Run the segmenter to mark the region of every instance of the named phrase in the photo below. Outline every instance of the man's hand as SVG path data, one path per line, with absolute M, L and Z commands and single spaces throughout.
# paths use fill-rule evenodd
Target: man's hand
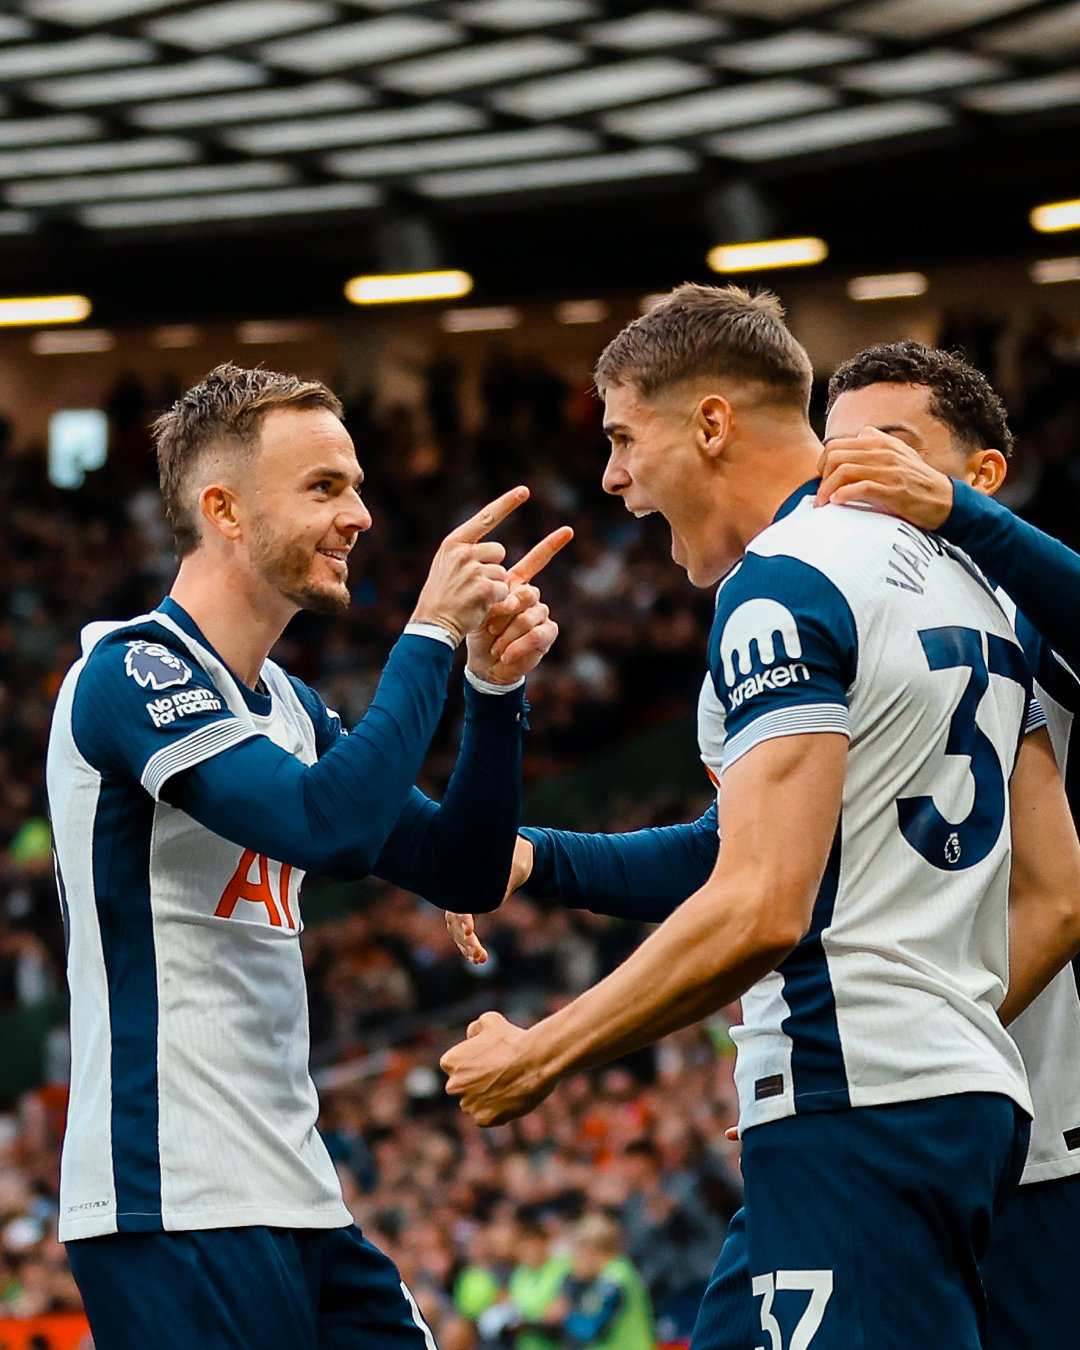
M 459 642 L 482 622 L 493 606 L 509 598 L 510 586 L 503 563 L 506 553 L 502 544 L 484 539 L 486 535 L 529 498 L 529 488 L 521 486 L 509 490 L 450 533 L 437 550 L 410 621 L 436 624 L 450 632 Z
M 950 478 L 925 462 L 916 450 L 900 439 L 868 426 L 856 436 L 829 439 L 819 463 L 820 482 L 815 504 L 862 504 L 904 519 L 925 530 L 937 530 L 944 524 L 953 507 L 953 485 Z
M 547 1096 L 555 1085 L 555 1079 L 547 1080 L 529 1061 L 526 1051 L 529 1032 L 511 1023 L 500 1014 L 492 1011 L 483 1014 L 468 1027 L 466 1040 L 452 1047 L 442 1057 L 439 1063 L 448 1077 L 447 1093 L 460 1098 L 461 1108 L 481 1126 L 495 1126 L 527 1114 Z
M 531 549 L 506 575 L 510 594 L 490 609 L 481 626 L 468 634 L 468 667 L 477 677 L 496 683 L 514 684 L 535 667 L 553 644 L 558 634 L 558 626 L 550 617 L 548 607 L 541 601 L 539 589 L 529 583 L 573 537 L 573 530 L 566 525 L 552 532 Z
M 444 917 L 448 931 L 462 956 L 476 966 L 487 962 L 488 954 L 476 934 L 474 916 L 470 914 L 446 911 Z M 531 841 L 522 836 L 518 836 L 515 845 L 510 877 L 504 901 L 526 881 L 531 874 L 534 855 L 534 847 Z

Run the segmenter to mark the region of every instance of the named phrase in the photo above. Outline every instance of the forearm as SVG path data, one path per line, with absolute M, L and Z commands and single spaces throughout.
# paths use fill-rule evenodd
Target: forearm
M 1074 669 L 1080 661 L 1080 625 L 1077 621 L 1077 604 L 1069 602 L 1068 597 L 1080 596 L 1080 555 L 1022 519 L 1003 506 L 964 483 L 954 482 L 953 508 L 939 532 L 945 538 L 961 547 L 994 582 L 1002 586 L 1035 629 Z
M 487 912 L 499 906 L 507 888 L 520 813 L 521 781 L 523 688 L 503 694 L 481 693 L 466 684 L 466 715 L 461 749 L 441 804 L 414 790 L 372 868 L 377 875 L 418 894 L 439 907 L 457 911 Z
M 691 823 L 618 834 L 594 834 L 526 827 L 519 832 L 534 845 L 532 870 L 523 888 L 536 897 L 557 899 L 569 906 L 584 908 L 595 913 L 645 922 L 662 922 L 680 903 L 704 885 L 716 862 L 718 847 L 716 803 L 701 818 Z

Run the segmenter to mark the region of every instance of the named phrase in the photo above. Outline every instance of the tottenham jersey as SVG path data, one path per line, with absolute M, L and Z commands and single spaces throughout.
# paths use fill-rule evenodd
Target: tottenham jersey
M 836 732 L 850 738 L 840 820 L 807 935 L 779 966 L 743 996 L 743 1024 L 734 1030 L 741 1129 L 787 1115 L 980 1091 L 1004 1094 L 1032 1112 L 1021 1055 L 996 1015 L 1008 981 L 1007 914 L 1010 853 L 1008 785 L 1024 725 L 1030 682 L 1022 650 L 997 600 L 963 555 L 894 518 L 844 507 L 813 508 L 813 482 L 794 495 L 721 584 L 710 644 L 710 671 L 698 710 L 702 758 L 718 783 L 729 766 L 765 739 L 810 732 Z
M 1012 1024 L 1010 1030 L 1022 1054 L 1027 1069 L 1035 1111 L 1030 1146 L 1021 1184 L 1046 1181 L 1080 1173 L 1080 957 L 1065 968 Z M 1080 679 L 1032 627 L 1003 592 L 997 592 L 1013 622 L 1035 678 L 1034 690 L 1044 711 L 1058 766 L 1063 777 L 1074 819 L 1080 822 L 1080 763 L 1070 756 L 1070 742 L 1077 710 L 1080 706 Z
M 200 1229 L 228 1226 L 337 1227 L 351 1222 L 332 1163 L 315 1127 L 319 1103 L 309 1074 L 308 1013 L 300 944 L 300 872 L 226 841 L 161 799 L 170 777 L 259 734 L 310 764 L 339 733 L 339 725 L 312 692 L 268 661 L 261 672 L 266 694 L 246 691 L 202 640 L 185 612 L 168 599 L 158 611 L 123 625 L 93 625 L 83 634 L 83 654 L 62 683 L 49 741 L 47 781 L 68 942 L 72 1055 L 71 1099 L 61 1164 L 60 1238 L 67 1240 L 117 1232 Z

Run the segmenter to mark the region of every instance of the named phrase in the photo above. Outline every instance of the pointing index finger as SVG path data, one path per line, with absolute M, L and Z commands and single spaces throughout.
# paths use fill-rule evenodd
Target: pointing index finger
M 570 526 L 563 526 L 553 531 L 528 551 L 510 571 L 510 576 L 514 583 L 530 580 L 545 567 L 558 552 L 573 538 L 574 532 Z
M 468 543 L 478 542 L 529 498 L 529 489 L 522 484 L 511 489 L 484 507 L 473 516 L 454 529 L 448 537 L 455 540 Z

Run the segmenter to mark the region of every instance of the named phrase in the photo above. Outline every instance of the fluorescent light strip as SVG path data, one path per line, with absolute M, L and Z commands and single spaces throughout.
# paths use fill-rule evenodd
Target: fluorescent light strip
M 557 322 L 567 325 L 586 325 L 604 321 L 609 316 L 610 306 L 602 300 L 578 300 L 562 302 L 555 307 L 555 317 Z
M 256 86 L 266 83 L 269 75 L 259 66 L 221 57 L 210 57 L 172 65 L 155 64 L 146 69 L 35 83 L 28 90 L 35 98 L 59 106 L 85 107 Z
M 769 240 L 716 246 L 708 251 L 706 261 L 712 270 L 723 274 L 796 266 L 814 265 L 824 261 L 828 253 L 827 245 L 821 239 L 812 236 L 779 240 Z
M 66 115 L 0 120 L 0 149 L 4 148 L 85 140 L 98 136 L 101 132 L 101 125 L 95 118 L 72 114 Z
M 1030 279 L 1037 284 L 1051 284 L 1072 281 L 1080 281 L 1080 256 L 1035 261 L 1030 268 Z
M 24 7 L 33 17 L 55 21 L 69 25 L 90 27 L 120 19 L 148 13 L 168 7 L 175 0 L 92 0 L 92 4 L 86 0 L 24 0 Z
M 185 140 L 161 137 L 124 142 L 106 142 L 64 147 L 47 147 L 0 152 L 0 178 L 23 178 L 175 163 L 192 163 L 200 153 L 195 145 Z
M 78 214 L 81 221 L 89 227 L 107 229 L 164 226 L 230 219 L 251 219 L 284 215 L 320 214 L 328 212 L 366 209 L 380 204 L 381 196 L 375 188 L 358 184 L 335 184 L 282 190 L 195 196 L 157 201 L 110 204 L 83 208 Z
M 238 164 L 201 165 L 189 168 L 158 170 L 125 174 L 103 174 L 80 178 L 48 179 L 30 183 L 12 185 L 8 190 L 9 199 L 18 206 L 48 206 L 69 203 L 109 201 L 118 198 L 160 197 L 187 192 L 208 192 L 220 189 L 239 190 L 258 187 L 283 187 L 295 181 L 295 175 L 288 166 L 270 162 L 249 162 Z
M 258 49 L 261 59 L 292 69 L 311 72 L 325 72 L 359 65 L 368 66 L 452 45 L 463 39 L 463 31 L 455 25 L 417 16 L 402 16 L 375 19 L 364 22 L 327 28 L 314 34 L 268 44 Z
M 707 145 L 715 154 L 736 159 L 753 161 L 781 159 L 804 153 L 842 148 L 854 144 L 883 140 L 898 136 L 937 129 L 951 125 L 953 118 L 948 110 L 935 104 L 899 101 L 883 105 L 848 109 L 716 136 L 709 139 Z
M 71 323 L 80 322 L 88 317 L 92 308 L 89 298 L 79 295 L 0 298 L 0 326 L 18 326 L 51 323 Z
M 357 305 L 412 302 L 429 300 L 458 298 L 471 292 L 474 280 L 468 273 L 458 270 L 445 270 L 396 274 L 364 275 L 351 278 L 344 287 L 345 298 Z
M 702 66 L 667 58 L 659 57 L 617 63 L 528 83 L 495 95 L 492 101 L 504 111 L 531 118 L 546 119 L 629 103 L 686 91 L 709 83 L 709 74 Z
M 129 119 L 147 128 L 160 129 L 240 123 L 275 117 L 290 118 L 360 108 L 370 105 L 375 97 L 371 90 L 343 80 L 328 80 L 287 88 L 276 88 L 246 93 L 185 99 L 145 105 L 131 110 Z
M 553 155 L 563 155 L 595 151 L 599 145 L 598 137 L 585 130 L 563 126 L 550 126 L 521 131 L 498 132 L 475 136 L 461 136 L 432 141 L 410 142 L 329 155 L 323 162 L 330 171 L 346 177 L 368 177 L 422 172 L 483 164 L 513 162 Z
M 875 46 L 863 38 L 829 31 L 793 30 L 754 40 L 719 47 L 712 52 L 713 62 L 722 67 L 755 74 L 765 74 L 815 67 L 864 58 L 874 54 Z
M 712 7 L 718 8 L 728 13 L 741 14 L 757 20 L 766 19 L 787 22 L 793 18 L 809 12 L 819 13 L 836 5 L 840 0 L 712 0 Z
M 333 5 L 312 0 L 229 0 L 156 20 L 146 25 L 144 30 L 156 40 L 200 51 L 214 50 L 238 44 L 249 43 L 329 23 L 337 16 L 337 10 Z
M 604 128 L 615 133 L 647 141 L 658 141 L 680 136 L 693 135 L 799 113 L 805 113 L 835 106 L 840 98 L 833 90 L 807 81 L 774 80 L 715 90 L 642 106 L 607 115 L 603 120 Z
M 14 16 L 0 15 L 0 41 L 6 42 L 23 39 L 31 36 L 33 32 L 32 28 L 24 19 Z
M 718 18 L 698 13 L 668 9 L 654 9 L 599 23 L 586 28 L 584 36 L 591 43 L 630 51 L 653 51 L 667 47 L 697 43 L 724 36 L 729 29 L 727 24 Z
M 978 39 L 980 47 L 1011 57 L 1024 56 L 1062 56 L 1075 53 L 1080 41 L 1080 3 L 1057 5 L 1046 12 L 996 29 Z
M 424 195 L 440 199 L 499 194 L 661 176 L 675 176 L 695 172 L 699 166 L 695 156 L 678 148 L 658 147 L 632 152 L 521 164 L 512 167 L 469 170 L 421 176 L 414 181 L 414 187 Z
M 879 3 L 857 7 L 853 13 L 841 16 L 841 27 L 908 40 L 934 35 L 991 19 L 1032 5 L 1037 0 L 879 0 Z
M 845 86 L 884 95 L 922 93 L 975 83 L 1000 77 L 1008 72 L 999 61 L 973 53 L 943 50 L 921 52 L 905 58 L 895 58 L 860 66 L 840 72 L 836 78 Z
M 853 277 L 847 284 L 847 295 L 854 301 L 869 301 L 913 297 L 924 294 L 928 288 L 928 281 L 924 274 L 917 272 L 907 272 Z
M 518 327 L 523 319 L 520 310 L 510 306 L 467 309 L 455 309 L 444 311 L 439 318 L 440 326 L 445 332 L 453 333 L 506 330 Z
M 961 100 L 964 105 L 986 113 L 1002 115 L 1041 111 L 1046 109 L 1080 103 L 1080 73 L 1073 70 L 1047 76 L 999 84 L 964 95 Z
M 202 330 L 191 324 L 172 324 L 162 326 L 154 330 L 150 335 L 151 345 L 159 349 L 177 349 L 195 347 L 202 341 Z
M 506 31 L 528 30 L 590 18 L 596 14 L 596 6 L 583 0 L 469 0 L 448 7 L 452 17 L 466 24 Z
M 380 110 L 336 117 L 252 127 L 229 133 L 225 138 L 231 146 L 256 154 L 409 139 L 414 136 L 448 134 L 457 131 L 479 130 L 487 125 L 485 115 L 480 111 L 462 104 L 432 102 L 404 108 Z
M 537 36 L 459 48 L 446 53 L 393 65 L 377 72 L 378 81 L 386 86 L 419 95 L 438 94 L 582 64 L 586 55 L 584 49 L 569 43 Z
M 97 353 L 112 350 L 116 343 L 115 335 L 107 330 L 88 330 L 68 332 L 40 332 L 33 335 L 30 340 L 30 350 L 37 355 L 52 355 Z
M 1038 205 L 1032 210 L 1029 217 L 1032 227 L 1039 232 L 1048 233 L 1080 228 L 1080 199 Z
M 0 80 L 30 79 L 73 71 L 82 72 L 90 69 L 129 66 L 147 63 L 155 57 L 152 44 L 139 40 L 108 36 L 92 36 L 67 42 L 35 43 L 0 51 Z
M 0 210 L 0 235 L 13 235 L 31 233 L 34 228 L 35 221 L 31 215 L 25 212 Z
M 242 345 L 283 344 L 310 341 L 320 333 L 317 324 L 296 321 L 254 320 L 238 325 L 236 332 L 237 341 Z

